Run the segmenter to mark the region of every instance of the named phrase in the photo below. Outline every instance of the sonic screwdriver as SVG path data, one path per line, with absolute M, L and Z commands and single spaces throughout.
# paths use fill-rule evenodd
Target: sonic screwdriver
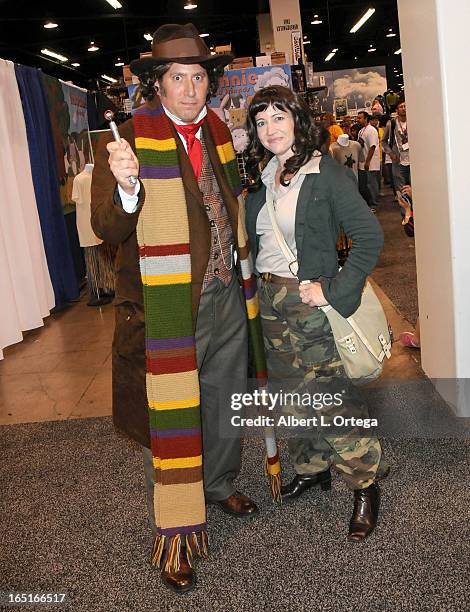
M 114 112 L 111 110 L 106 110 L 104 113 L 105 120 L 109 122 L 109 126 L 116 142 L 121 142 L 121 138 L 116 124 L 113 119 L 114 119 Z M 137 185 L 138 177 L 130 175 L 128 178 L 129 183 L 133 186 Z

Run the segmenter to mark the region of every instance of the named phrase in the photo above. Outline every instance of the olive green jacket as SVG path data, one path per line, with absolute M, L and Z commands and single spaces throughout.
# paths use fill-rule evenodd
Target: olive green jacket
M 367 277 L 372 271 L 383 248 L 383 232 L 376 218 L 358 192 L 357 183 L 352 172 L 327 155 L 323 155 L 320 164 L 320 172 L 307 174 L 300 190 L 297 205 L 295 223 L 295 236 L 299 269 L 298 274 L 299 280 L 308 280 L 319 279 L 326 299 L 339 313 L 346 317 L 352 315 L 360 305 L 362 291 Z M 246 201 L 246 225 L 252 254 L 255 262 L 258 253 L 259 237 L 256 233 L 256 223 L 258 215 L 265 203 L 267 187 L 263 185 L 259 190 L 248 195 Z M 336 248 L 341 225 L 352 242 L 352 247 L 344 267 L 339 271 Z

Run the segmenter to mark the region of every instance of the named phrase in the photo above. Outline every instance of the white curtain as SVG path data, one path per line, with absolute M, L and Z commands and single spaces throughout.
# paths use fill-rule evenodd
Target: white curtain
M 25 122 L 13 63 L 0 59 L 0 264 L 0 359 L 3 358 L 3 348 L 22 340 L 22 332 L 44 325 L 43 320 L 54 306 L 54 294 L 47 266 L 31 172 Z

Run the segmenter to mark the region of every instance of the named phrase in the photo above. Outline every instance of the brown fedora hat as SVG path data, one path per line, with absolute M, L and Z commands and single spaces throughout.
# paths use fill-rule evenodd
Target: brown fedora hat
M 228 54 L 220 55 L 212 55 L 193 24 L 189 23 L 184 25 L 174 24 L 166 24 L 157 29 L 153 36 L 152 49 L 152 56 L 134 60 L 130 64 L 130 70 L 137 76 L 143 73 L 151 72 L 157 66 L 169 63 L 192 64 L 200 64 L 204 66 L 224 66 L 232 61 L 233 56 Z

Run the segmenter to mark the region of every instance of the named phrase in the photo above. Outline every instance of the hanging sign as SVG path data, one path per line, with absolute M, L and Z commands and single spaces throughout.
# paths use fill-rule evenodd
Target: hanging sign
M 300 42 L 298 50 L 303 63 L 302 26 L 301 17 L 300 13 L 299 0 L 270 0 L 270 8 L 274 38 L 275 51 L 284 52 L 286 56 L 286 63 L 293 64 L 299 63 L 300 59 L 295 57 L 293 51 L 293 41 L 292 34 L 295 33 L 296 37 Z

